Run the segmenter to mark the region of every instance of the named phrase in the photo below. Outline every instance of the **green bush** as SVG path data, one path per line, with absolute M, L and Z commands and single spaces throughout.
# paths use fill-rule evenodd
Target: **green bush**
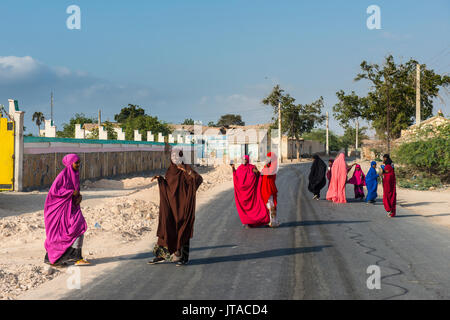
M 415 176 L 411 179 L 407 178 L 399 178 L 397 182 L 400 187 L 413 189 L 418 190 L 428 190 L 432 187 L 436 188 L 441 186 L 442 184 L 439 177 L 431 177 Z
M 421 177 L 434 180 L 438 179 L 443 182 L 450 182 L 450 138 L 449 131 L 450 125 L 446 124 L 435 128 L 431 132 L 430 128 L 425 128 L 419 131 L 416 135 L 416 140 L 402 144 L 395 149 L 393 153 L 393 160 L 398 163 L 404 166 L 405 170 L 409 171 L 416 174 Z

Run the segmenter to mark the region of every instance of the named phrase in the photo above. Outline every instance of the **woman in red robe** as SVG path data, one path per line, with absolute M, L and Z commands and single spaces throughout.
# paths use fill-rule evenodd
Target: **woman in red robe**
M 277 155 L 270 151 L 267 155 L 268 159 L 268 163 L 264 167 L 261 173 L 262 177 L 261 195 L 266 206 L 270 213 L 270 219 L 269 226 L 274 228 L 279 226 L 279 223 L 277 219 L 277 192 L 278 192 L 275 181 L 276 181 L 276 174 L 278 170 Z
M 389 157 L 384 161 L 385 165 L 383 169 L 383 203 L 389 217 L 395 217 L 396 213 L 396 179 L 394 170 L 392 166 L 392 161 Z
M 262 180 L 259 172 L 255 166 L 249 163 L 249 156 L 245 155 L 244 158 L 244 163 L 239 166 L 237 170 L 232 163 L 235 200 L 238 213 L 242 223 L 246 227 L 256 227 L 266 225 L 270 222 L 269 212 L 266 207 L 261 194 L 261 188 Z

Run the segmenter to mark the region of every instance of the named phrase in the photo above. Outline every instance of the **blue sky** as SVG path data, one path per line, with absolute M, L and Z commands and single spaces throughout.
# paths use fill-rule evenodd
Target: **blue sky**
M 412 57 L 441 73 L 450 72 L 450 2 L 446 0 L 422 1 L 380 1 L 376 0 L 316 1 L 215 0 L 203 1 L 105 1 L 101 0 L 75 1 L 50 0 L 46 1 L 1 0 L 0 5 L 1 20 L 0 37 L 2 43 L 0 54 L 0 103 L 7 105 L 7 98 L 16 98 L 25 112 L 27 132 L 37 133 L 31 119 L 33 111 L 42 111 L 49 117 L 50 90 L 55 92 L 55 123 L 59 128 L 76 112 L 82 112 L 89 116 L 96 116 L 98 108 L 102 109 L 103 119 L 113 120 L 113 115 L 129 103 L 139 104 L 149 113 L 171 123 L 181 123 L 186 117 L 205 122 L 216 121 L 224 113 L 240 113 L 247 124 L 268 122 L 272 116 L 271 109 L 260 104 L 263 97 L 269 93 L 274 84 L 278 83 L 300 103 L 309 103 L 323 95 L 328 112 L 336 102 L 335 92 L 341 89 L 364 94 L 368 88 L 368 83 L 353 81 L 362 60 L 380 63 L 387 54 L 393 54 L 397 62 L 405 61 Z M 81 8 L 81 30 L 69 30 L 66 26 L 66 8 L 74 3 Z M 366 27 L 367 7 L 374 4 L 381 8 L 381 30 L 370 30 Z M 443 93 L 444 103 L 436 100 L 435 111 L 441 107 L 447 116 L 450 112 L 450 98 Z M 333 120 L 330 127 L 339 134 L 343 131 Z

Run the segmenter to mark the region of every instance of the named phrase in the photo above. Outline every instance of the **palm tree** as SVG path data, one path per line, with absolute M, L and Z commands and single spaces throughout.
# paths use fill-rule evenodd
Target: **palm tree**
M 40 137 L 40 125 L 44 122 L 45 118 L 42 112 L 34 112 L 33 116 L 32 117 L 32 121 L 36 121 L 35 122 L 38 127 L 38 133 Z

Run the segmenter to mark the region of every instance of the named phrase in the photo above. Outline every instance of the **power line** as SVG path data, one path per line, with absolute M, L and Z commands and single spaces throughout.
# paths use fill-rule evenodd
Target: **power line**
M 436 58 L 437 58 L 442 55 L 442 54 L 446 52 L 447 49 L 450 49 L 450 44 L 448 44 L 445 48 L 436 55 L 429 59 L 427 63 L 425 63 L 430 65 L 436 62 L 437 61 Z

